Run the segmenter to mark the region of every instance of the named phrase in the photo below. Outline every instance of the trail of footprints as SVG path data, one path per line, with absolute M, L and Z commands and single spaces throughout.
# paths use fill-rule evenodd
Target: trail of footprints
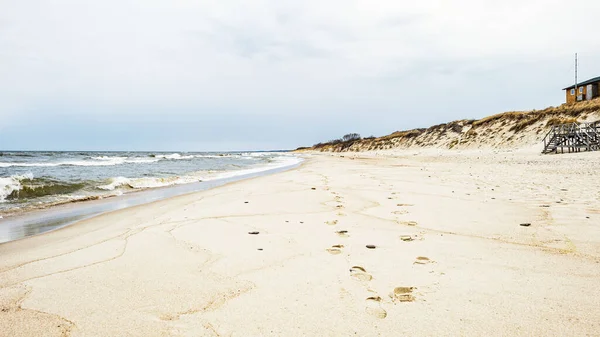
M 374 295 L 365 299 L 365 312 L 370 315 L 377 318 L 382 319 L 387 318 L 387 312 L 382 305 L 384 301 L 382 297 L 368 287 L 367 283 L 374 278 L 363 266 L 354 266 L 349 269 L 350 277 L 357 281 L 364 283 L 368 291 Z M 415 287 L 403 287 L 395 287 L 389 294 L 392 303 L 412 302 L 416 300 L 413 292 Z M 340 255 L 345 245 L 337 244 L 325 249 L 329 254 L 336 255 Z M 429 264 L 433 262 L 428 257 L 418 256 L 412 264 L 421 265 Z M 343 198 L 333 191 L 331 193 L 335 195 L 334 200 L 339 204 L 334 208 L 339 209 L 344 209 Z M 415 240 L 418 235 L 402 235 L 398 238 L 404 242 L 409 242 Z M 346 230 L 339 230 L 335 232 L 340 238 L 348 238 L 350 233 Z M 417 223 L 413 221 L 401 221 L 396 218 L 397 223 L 407 226 L 417 226 Z M 403 210 L 391 212 L 396 215 L 400 215 L 409 214 L 408 210 Z M 338 224 L 338 220 L 331 220 L 324 222 L 328 225 L 333 226 Z M 398 207 L 408 207 L 413 206 L 412 204 L 397 204 Z M 370 249 L 375 249 L 374 244 L 365 246 Z M 393 199 L 392 196 L 387 199 Z M 326 189 L 329 190 L 328 186 Z

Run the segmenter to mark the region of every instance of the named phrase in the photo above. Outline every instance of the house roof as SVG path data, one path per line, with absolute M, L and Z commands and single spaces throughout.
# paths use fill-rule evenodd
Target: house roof
M 597 77 L 590 79 L 586 81 L 577 84 L 578 88 L 579 87 L 594 83 L 599 82 L 600 82 L 600 77 Z M 568 90 L 576 87 L 574 86 L 576 85 L 572 85 L 563 89 L 564 90 Z

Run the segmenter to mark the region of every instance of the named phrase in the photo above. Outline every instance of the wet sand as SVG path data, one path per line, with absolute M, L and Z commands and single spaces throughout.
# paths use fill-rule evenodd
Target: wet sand
M 310 156 L 301 168 L 105 214 L 52 232 L 0 245 L 0 336 L 351 336 L 532 335 L 539 336 L 596 335 L 600 333 L 600 296 L 595 296 L 600 275 L 600 206 L 599 153 L 551 156 L 523 153 L 388 152 L 382 153 Z
M 287 166 L 246 174 L 213 180 L 186 184 L 155 188 L 132 192 L 116 197 L 101 198 L 81 201 L 75 201 L 16 214 L 0 216 L 0 244 L 51 231 L 103 213 L 114 211 L 176 196 L 205 190 L 240 180 L 281 172 L 298 166 L 299 164 Z

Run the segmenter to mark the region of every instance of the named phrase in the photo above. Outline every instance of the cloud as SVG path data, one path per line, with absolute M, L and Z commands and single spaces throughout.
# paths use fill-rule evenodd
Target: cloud
M 434 0 L 426 2 L 313 0 L 301 1 L 203 1 L 109 0 L 100 2 L 23 0 L 16 2 L 0 1 L 0 132 L 6 132 L 14 125 L 34 124 L 43 117 L 84 115 L 93 120 L 124 118 L 131 120 L 152 114 L 164 122 L 173 120 L 183 123 L 199 116 L 212 120 L 217 116 L 228 116 L 247 121 L 277 119 L 294 121 L 294 125 L 280 122 L 278 128 L 313 128 L 316 123 L 329 123 L 320 134 L 305 138 L 299 133 L 295 142 L 299 145 L 336 136 L 343 128 L 354 127 L 353 131 L 378 134 L 450 119 L 480 116 L 505 110 L 537 108 L 560 103 L 563 98 L 560 90 L 573 78 L 572 54 L 577 51 L 582 56 L 581 77 L 592 77 L 600 74 L 600 65 L 591 61 L 600 58 L 600 44 L 594 43 L 595 13 L 600 12 L 600 1 L 576 0 L 568 5 L 557 0 L 451 1 Z M 278 132 L 265 130 L 273 135 L 268 141 L 277 146 Z M 126 135 L 118 134 L 122 144 L 129 144 Z M 40 130 L 40 139 L 49 136 Z

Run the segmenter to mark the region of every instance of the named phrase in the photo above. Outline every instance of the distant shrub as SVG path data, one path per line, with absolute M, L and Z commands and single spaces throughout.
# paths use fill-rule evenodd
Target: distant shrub
M 347 134 L 342 137 L 342 141 L 346 142 L 348 141 L 352 141 L 361 139 L 361 138 L 360 134 L 356 133 L 350 133 L 348 134 Z
M 345 135 L 342 138 L 338 139 L 334 139 L 324 143 L 320 143 L 313 145 L 313 148 L 317 149 L 326 147 L 327 146 L 341 145 L 343 150 L 349 147 L 355 142 L 361 140 L 361 138 L 360 134 L 356 133 L 350 133 Z

